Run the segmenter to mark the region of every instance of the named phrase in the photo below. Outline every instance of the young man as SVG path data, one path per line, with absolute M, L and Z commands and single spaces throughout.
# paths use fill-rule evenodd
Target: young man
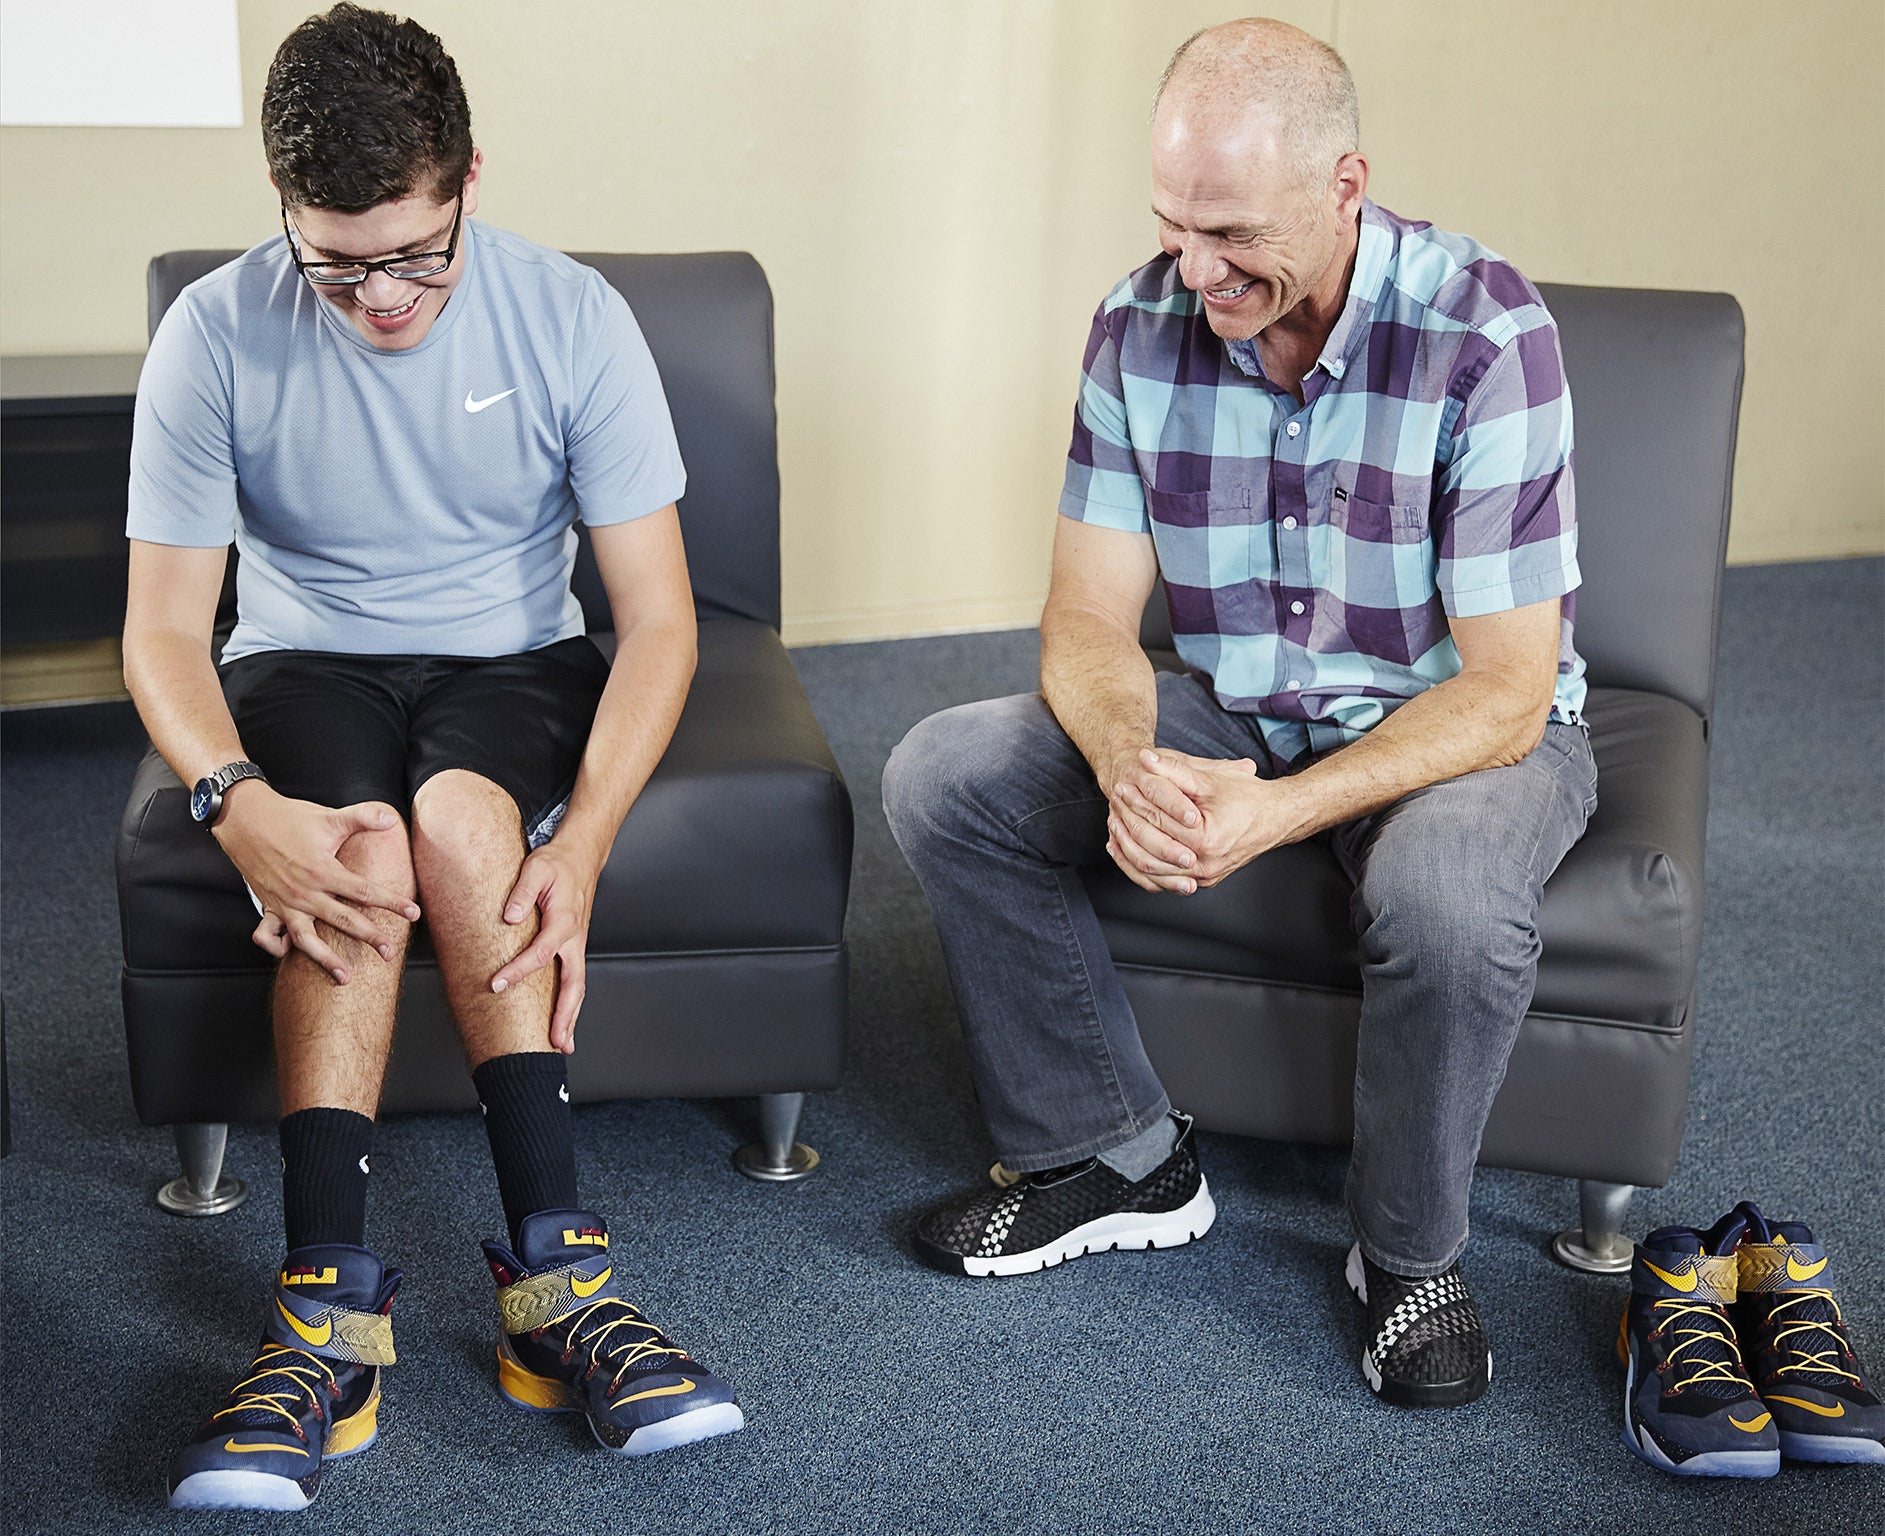
M 1076 866 L 1109 857 L 1144 889 L 1184 899 L 1280 844 L 1324 835 L 1351 878 L 1364 985 L 1348 1200 L 1357 1239 L 1346 1274 L 1368 1309 L 1363 1371 L 1373 1391 L 1400 1403 L 1464 1403 L 1486 1390 L 1491 1362 L 1481 1319 L 1459 1273 L 1479 1139 L 1535 981 L 1539 892 L 1596 803 L 1569 595 L 1577 585 L 1570 404 L 1552 320 L 1524 277 L 1471 240 L 1398 218 L 1368 202 L 1353 83 L 1335 52 L 1293 27 L 1246 20 L 1201 33 L 1178 52 L 1162 85 L 1153 127 L 1153 202 L 1165 254 L 1129 276 L 1100 306 L 1088 346 L 1042 632 L 1042 692 L 945 711 L 911 731 L 885 773 L 885 810 L 933 906 L 996 1151 L 1021 1182 L 954 1200 L 918 1225 L 919 1252 L 958 1274 L 1018 1274 L 1109 1247 L 1178 1246 L 1205 1232 L 1216 1214 L 1188 1133 L 1152 1070 Z M 1162 573 L 1186 673 L 1155 676 L 1137 640 L 1142 609 Z
M 262 912 L 253 939 L 280 961 L 273 996 L 287 1249 L 255 1362 L 170 1465 L 172 1505 L 300 1509 L 317 1491 L 323 1461 L 372 1442 L 398 1278 L 364 1242 L 372 1130 L 411 925 L 423 912 L 483 1108 L 510 1240 L 484 1246 L 499 1291 L 499 1387 L 522 1406 L 582 1409 L 603 1445 L 634 1455 L 741 1428 L 734 1394 L 618 1294 L 602 1217 L 579 1206 L 564 1060 L 574 1045 L 590 902 L 618 826 L 669 742 L 695 667 L 694 615 L 675 506 L 685 479 L 659 379 L 632 313 L 598 275 L 553 252 L 475 223 L 482 167 L 457 71 L 438 39 L 412 22 L 342 4 L 298 27 L 273 59 L 263 103 L 263 137 L 284 231 L 184 291 L 155 335 L 139 388 L 130 496 L 131 580 L 125 677 L 154 743 L 193 792 L 192 812 L 237 866 Z M 619 637 L 612 667 L 587 637 L 571 585 L 577 515 L 586 522 Z M 217 665 L 211 630 L 230 541 L 240 552 L 237 625 Z

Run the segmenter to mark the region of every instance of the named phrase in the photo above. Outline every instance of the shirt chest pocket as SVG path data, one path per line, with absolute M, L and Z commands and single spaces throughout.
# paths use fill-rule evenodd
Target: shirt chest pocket
M 1222 487 L 1196 492 L 1163 491 L 1146 487 L 1147 508 L 1161 572 L 1168 582 L 1202 588 L 1219 587 L 1251 578 L 1248 539 L 1252 532 L 1252 496 L 1249 487 Z
M 1423 502 L 1393 503 L 1373 501 L 1336 492 L 1331 496 L 1330 521 L 1351 539 L 1378 544 L 1417 544 L 1427 539 L 1430 531 L 1429 507 Z

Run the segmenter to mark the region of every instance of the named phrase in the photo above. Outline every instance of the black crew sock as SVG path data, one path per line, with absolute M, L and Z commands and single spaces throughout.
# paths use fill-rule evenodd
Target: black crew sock
M 317 1107 L 297 1111 L 279 1121 L 279 1136 L 283 1164 L 282 1187 L 287 1246 L 291 1250 L 312 1244 L 329 1243 L 365 1246 L 368 1168 L 374 1125 L 370 1118 L 345 1108 Z
M 490 1058 L 473 1071 L 473 1082 L 480 1099 L 507 1223 L 515 1247 L 524 1218 L 539 1211 L 578 1208 L 573 1131 L 568 1102 L 565 1058 L 560 1052 L 525 1052 Z

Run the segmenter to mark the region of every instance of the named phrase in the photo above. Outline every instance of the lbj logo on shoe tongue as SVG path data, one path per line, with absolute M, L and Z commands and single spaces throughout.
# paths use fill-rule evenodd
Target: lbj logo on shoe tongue
M 606 1232 L 598 1228 L 584 1228 L 579 1231 L 565 1228 L 561 1234 L 563 1243 L 567 1246 L 592 1246 L 608 1249 L 609 1241 Z
M 337 1282 L 337 1267 L 330 1266 L 325 1268 L 301 1267 L 284 1270 L 279 1281 L 284 1286 L 311 1285 L 331 1285 Z

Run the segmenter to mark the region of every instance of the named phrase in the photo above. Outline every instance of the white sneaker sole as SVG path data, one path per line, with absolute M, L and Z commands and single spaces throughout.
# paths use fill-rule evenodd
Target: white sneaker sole
M 1095 1219 L 1071 1230 L 1050 1243 L 1025 1252 L 990 1257 L 960 1256 L 964 1273 L 977 1277 L 1018 1275 L 1040 1271 L 1092 1253 L 1128 1249 L 1163 1249 L 1181 1246 L 1206 1234 L 1214 1223 L 1217 1207 L 1202 1176 L 1198 1192 L 1184 1205 L 1167 1213 L 1119 1213 Z
M 169 1507 L 179 1509 L 250 1509 L 272 1511 L 297 1511 L 307 1508 L 311 1500 L 296 1480 L 278 1475 L 232 1469 L 217 1469 L 198 1472 L 184 1479 L 168 1496 Z
M 715 1437 L 743 1430 L 745 1423 L 743 1411 L 737 1403 L 726 1401 L 643 1426 L 633 1432 L 621 1447 L 611 1446 L 597 1434 L 597 1442 L 614 1454 L 633 1457 L 652 1454 Z

